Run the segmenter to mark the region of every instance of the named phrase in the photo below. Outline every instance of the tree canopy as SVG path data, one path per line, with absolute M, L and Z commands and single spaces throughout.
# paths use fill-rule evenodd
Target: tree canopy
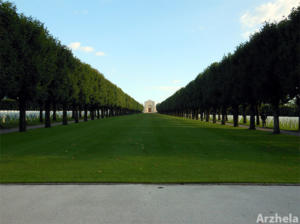
M 258 114 L 260 105 L 265 104 L 271 105 L 274 117 L 274 133 L 279 133 L 279 106 L 293 99 L 294 99 L 300 109 L 300 6 L 292 11 L 289 17 L 278 23 L 266 23 L 261 30 L 250 37 L 249 41 L 243 43 L 238 46 L 233 54 L 228 54 L 219 62 L 214 63 L 207 68 L 185 87 L 181 89 L 161 103 L 157 107 L 158 112 L 182 116 L 190 116 L 198 118 L 199 113 L 207 115 L 207 119 L 209 119 L 209 114 L 222 114 L 224 119 L 222 119 L 223 125 L 228 110 L 232 111 L 234 118 L 234 125 L 237 126 L 238 118 L 241 108 L 250 112 L 250 129 L 255 129 L 255 114 Z
M 20 131 L 26 131 L 26 120 L 25 116 L 26 110 L 31 105 L 35 105 L 41 109 L 46 111 L 46 127 L 50 125 L 49 121 L 50 110 L 56 110 L 56 108 L 61 108 L 65 111 L 70 109 L 74 111 L 83 110 L 90 110 L 92 116 L 94 112 L 101 109 L 101 113 L 106 113 L 107 116 L 140 112 L 143 110 L 143 106 L 108 80 L 97 70 L 75 58 L 70 49 L 62 44 L 52 36 L 40 21 L 16 12 L 16 8 L 12 3 L 0 0 L 0 94 L 0 100 L 6 97 L 17 100 L 19 105 L 20 115 Z

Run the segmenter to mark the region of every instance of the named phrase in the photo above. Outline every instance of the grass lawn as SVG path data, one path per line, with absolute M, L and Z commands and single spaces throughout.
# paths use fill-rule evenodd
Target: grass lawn
M 136 182 L 159 183 L 188 182 L 243 182 L 266 183 L 300 183 L 300 138 L 296 136 L 282 135 L 274 135 L 268 132 L 250 130 L 180 118 L 156 114 L 139 114 L 71 124 L 67 126 L 56 126 L 49 129 L 44 128 L 31 130 L 25 133 L 13 133 L 0 135 L 0 182 L 4 183 L 13 182 Z

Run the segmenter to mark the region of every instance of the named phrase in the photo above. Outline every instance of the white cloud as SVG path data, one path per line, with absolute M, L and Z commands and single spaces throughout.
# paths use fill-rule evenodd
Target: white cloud
M 259 26 L 260 26 L 265 22 L 278 22 L 289 15 L 292 9 L 292 8 L 296 7 L 300 5 L 300 0 L 274 0 L 263 4 L 255 8 L 254 10 L 245 12 L 240 18 L 240 21 L 242 25 L 242 27 L 244 31 L 242 35 L 246 39 L 252 34 L 256 31 L 257 31 Z
M 80 47 L 80 42 L 75 42 L 71 43 L 67 46 L 70 48 L 74 50 L 78 50 Z
M 105 53 L 100 51 L 98 51 L 97 53 L 96 51 L 96 56 L 105 56 Z
M 89 46 L 83 46 L 79 48 L 81 49 L 80 50 L 85 52 L 89 52 L 87 53 L 92 52 L 95 50 L 91 47 Z
M 69 44 L 68 47 L 73 50 L 76 51 L 76 50 L 88 53 L 94 52 L 96 50 L 93 47 L 89 46 L 81 46 L 81 43 L 79 42 L 73 42 Z M 105 53 L 100 51 L 99 51 L 94 54 L 97 56 L 105 56 Z

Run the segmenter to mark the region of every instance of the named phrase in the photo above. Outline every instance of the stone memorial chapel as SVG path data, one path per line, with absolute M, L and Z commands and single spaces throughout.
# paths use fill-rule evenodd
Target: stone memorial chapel
M 145 102 L 144 107 L 144 113 L 155 113 L 156 111 L 156 109 L 155 102 L 151 100 L 149 100 Z

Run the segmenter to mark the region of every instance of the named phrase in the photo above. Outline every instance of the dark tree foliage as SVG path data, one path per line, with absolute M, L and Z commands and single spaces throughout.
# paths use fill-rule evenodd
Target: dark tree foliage
M 53 110 L 53 120 L 56 120 L 56 109 L 63 109 L 63 124 L 67 124 L 67 111 L 72 109 L 75 122 L 79 121 L 79 115 L 83 109 L 85 112 L 84 118 L 87 122 L 87 114 L 90 110 L 91 119 L 98 118 L 102 117 L 138 113 L 143 110 L 143 106 L 125 93 L 119 88 L 106 79 L 100 72 L 76 58 L 68 48 L 52 37 L 42 23 L 37 20 L 25 16 L 16 12 L 16 7 L 11 3 L 0 0 L 0 97 L 0 101 L 7 99 L 17 100 L 20 113 L 19 130 L 26 131 L 26 110 L 33 107 L 39 108 L 41 112 L 45 110 L 45 127 L 51 127 L 50 111 Z M 43 121 L 42 112 L 41 114 L 40 121 Z
M 158 112 L 172 115 L 199 118 L 199 112 L 201 121 L 204 113 L 207 122 L 211 113 L 213 117 L 213 122 L 216 122 L 216 115 L 222 114 L 221 124 L 225 124 L 228 111 L 232 112 L 234 119 L 234 126 L 238 126 L 238 115 L 243 114 L 245 118 L 247 112 L 250 116 L 250 125 L 249 129 L 255 129 L 255 115 L 259 125 L 259 113 L 265 117 L 271 113 L 274 117 L 274 128 L 273 133 L 280 133 L 279 122 L 279 114 L 283 115 L 287 114 L 282 108 L 288 101 L 293 100 L 296 104 L 298 108 L 294 110 L 298 113 L 300 125 L 300 13 L 300 7 L 292 11 L 289 17 L 278 23 L 266 23 L 260 31 L 252 36 L 249 41 L 238 46 L 233 54 L 226 55 L 219 63 L 214 63 L 207 68 L 185 87 L 179 90 L 169 98 L 157 105 Z M 266 111 L 266 105 L 270 105 Z

